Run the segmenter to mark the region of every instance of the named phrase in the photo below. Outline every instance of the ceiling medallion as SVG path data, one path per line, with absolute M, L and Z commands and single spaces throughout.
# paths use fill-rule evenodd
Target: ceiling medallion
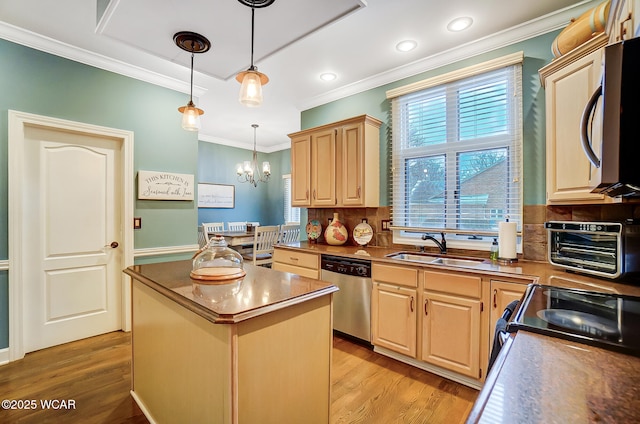
M 199 34 L 188 31 L 182 31 L 174 34 L 173 39 L 176 45 L 187 52 L 191 53 L 190 82 L 190 98 L 188 104 L 179 108 L 178 111 L 183 114 L 182 123 L 182 128 L 188 131 L 198 131 L 200 128 L 200 116 L 205 112 L 201 109 L 197 108 L 193 101 L 193 79 L 194 57 L 194 53 L 204 53 L 210 49 L 211 44 L 207 38 Z

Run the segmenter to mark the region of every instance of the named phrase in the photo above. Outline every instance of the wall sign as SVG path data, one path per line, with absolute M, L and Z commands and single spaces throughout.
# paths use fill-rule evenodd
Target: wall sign
M 190 201 L 194 200 L 194 174 L 182 174 L 153 171 L 144 171 L 140 170 L 138 173 L 138 199 L 151 200 L 179 200 Z
M 235 186 L 231 185 L 200 183 L 198 185 L 198 207 L 205 208 L 235 208 Z

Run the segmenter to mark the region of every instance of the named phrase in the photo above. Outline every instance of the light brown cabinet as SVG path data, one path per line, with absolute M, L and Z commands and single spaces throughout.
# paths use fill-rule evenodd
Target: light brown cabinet
M 541 80 L 545 90 L 546 118 L 546 172 L 547 204 L 579 204 L 620 202 L 601 194 L 590 191 L 600 183 L 600 169 L 593 166 L 584 154 L 581 139 L 581 120 L 586 104 L 601 82 L 602 72 L 603 49 L 609 37 L 603 33 L 539 70 Z M 594 150 L 598 152 L 601 141 L 601 124 L 599 118 L 598 105 L 592 127 L 592 143 Z
M 481 278 L 477 276 L 440 272 L 424 271 L 423 314 L 421 328 L 422 346 L 420 359 L 427 362 L 469 377 L 480 379 L 480 342 L 482 305 L 481 296 Z
M 301 207 L 379 207 L 379 129 L 382 122 L 367 115 L 363 115 L 342 121 L 290 134 L 291 144 L 292 206 Z
M 272 269 L 279 271 L 294 273 L 309 278 L 319 279 L 320 275 L 319 267 L 320 263 L 320 258 L 317 254 L 302 252 L 289 249 L 274 248 Z
M 417 269 L 378 264 L 372 264 L 372 271 L 373 288 L 372 293 L 372 344 L 415 358 L 417 345 L 416 340 L 417 279 L 418 273 Z
M 521 299 L 527 287 L 527 282 L 518 283 L 501 280 L 492 280 L 490 281 L 491 297 L 491 306 L 489 340 L 489 346 L 492 346 L 495 330 L 495 326 L 497 321 L 501 316 L 507 305 L 513 301 Z
M 634 15 L 634 10 L 637 10 L 640 6 L 640 0 L 613 0 L 611 5 L 610 12 L 607 23 L 607 32 L 609 35 L 609 43 L 614 43 L 623 40 L 633 38 L 636 31 L 635 29 L 638 25 L 638 22 Z

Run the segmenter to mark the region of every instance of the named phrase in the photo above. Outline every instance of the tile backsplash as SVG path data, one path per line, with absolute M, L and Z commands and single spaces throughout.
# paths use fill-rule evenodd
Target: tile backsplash
M 544 228 L 544 222 L 554 220 L 591 221 L 620 221 L 629 218 L 635 218 L 640 219 L 640 203 L 628 203 L 611 205 L 586 205 L 564 206 L 530 205 L 523 207 L 523 253 L 520 258 L 536 261 L 547 261 L 547 234 Z M 365 218 L 374 231 L 374 237 L 369 244 L 374 246 L 403 248 L 407 246 L 392 244 L 392 231 L 386 231 L 382 229 L 382 222 L 390 219 L 391 207 L 386 206 L 377 208 L 308 209 L 308 218 L 319 220 L 324 230 L 333 217 L 334 212 L 338 212 L 338 219 L 347 227 L 350 237 L 347 244 L 356 245 L 352 235 L 353 228 Z M 324 239 L 322 236 L 317 242 L 324 243 Z M 479 254 L 486 255 L 486 251 Z M 457 253 L 453 249 L 451 253 Z

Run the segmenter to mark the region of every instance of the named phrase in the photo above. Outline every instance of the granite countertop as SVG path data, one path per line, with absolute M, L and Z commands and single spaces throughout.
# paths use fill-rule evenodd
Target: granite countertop
M 640 422 L 640 358 L 583 344 L 524 331 L 520 331 L 506 341 L 466 423 L 535 423 Z
M 338 291 L 337 287 L 325 282 L 250 264 L 243 264 L 246 275 L 242 278 L 223 284 L 211 284 L 191 279 L 192 260 L 179 261 L 129 266 L 123 272 L 213 323 L 220 324 L 235 323 Z
M 615 281 L 567 272 L 562 268 L 551 265 L 547 262 L 541 262 L 522 260 L 508 265 L 492 262 L 485 258 L 483 263 L 470 267 L 438 265 L 432 265 L 389 258 L 385 256 L 401 250 L 397 248 L 369 247 L 364 248 L 360 246 L 335 246 L 305 242 L 300 242 L 284 245 L 277 245 L 278 248 L 294 250 L 320 254 L 327 254 L 364 259 L 370 259 L 378 263 L 385 263 L 409 266 L 418 266 L 435 270 L 442 270 L 446 269 L 461 272 L 469 272 L 491 276 L 522 280 L 524 284 L 533 282 L 544 285 L 573 288 L 592 291 L 615 293 L 636 296 L 640 296 L 640 285 L 625 284 Z M 446 253 L 445 257 L 461 257 L 456 253 Z M 416 253 L 417 249 L 407 249 L 406 251 Z M 438 255 L 437 251 L 428 254 Z

